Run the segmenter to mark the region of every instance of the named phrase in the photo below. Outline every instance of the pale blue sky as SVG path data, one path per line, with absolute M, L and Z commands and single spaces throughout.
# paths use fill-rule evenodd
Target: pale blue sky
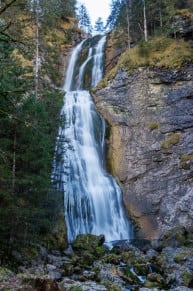
M 77 2 L 81 3 L 79 4 L 83 4 L 86 6 L 89 16 L 90 16 L 92 25 L 94 26 L 96 20 L 101 16 L 105 25 L 106 20 L 110 13 L 110 6 L 111 0 L 81 0 Z

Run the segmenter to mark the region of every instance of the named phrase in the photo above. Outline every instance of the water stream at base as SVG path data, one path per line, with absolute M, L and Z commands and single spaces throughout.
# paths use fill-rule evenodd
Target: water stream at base
M 88 54 L 86 59 L 79 68 L 78 78 L 74 77 L 78 59 L 86 41 L 83 41 L 73 50 L 67 71 L 66 81 L 64 87 L 65 94 L 63 107 L 61 111 L 61 117 L 63 121 L 59 129 L 56 147 L 53 171 L 53 182 L 56 186 L 57 190 L 64 192 L 64 213 L 67 229 L 68 241 L 72 242 L 78 234 L 85 234 L 89 233 L 99 235 L 104 233 L 106 241 L 122 240 L 131 238 L 131 225 L 125 213 L 122 200 L 122 193 L 115 180 L 112 176 L 105 171 L 104 166 L 104 145 L 105 121 L 96 110 L 95 106 L 89 91 L 84 90 L 83 80 L 85 71 L 89 61 L 92 60 L 93 64 L 91 84 L 93 88 L 101 80 L 103 73 L 103 52 L 106 39 L 104 35 L 95 45 L 88 50 Z

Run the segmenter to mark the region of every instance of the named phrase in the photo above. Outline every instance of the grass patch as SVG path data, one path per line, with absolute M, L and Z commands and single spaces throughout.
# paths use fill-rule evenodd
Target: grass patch
M 163 141 L 161 145 L 162 149 L 168 149 L 172 146 L 178 144 L 180 141 L 180 137 L 179 133 L 172 133 L 169 138 Z
M 180 159 L 180 167 L 185 170 L 189 170 L 190 168 L 190 162 L 193 162 L 193 154 L 185 154 L 181 156 Z
M 158 37 L 151 40 L 147 43 L 141 42 L 139 45 L 132 49 L 127 51 L 122 55 L 118 64 L 118 67 L 123 67 L 128 70 L 141 66 L 148 66 L 152 67 L 154 66 L 158 67 L 171 68 L 180 68 L 184 63 L 188 61 L 193 60 L 193 49 L 191 45 L 187 42 L 181 39 L 175 40 L 176 39 L 171 39 L 164 37 Z
M 152 131 L 158 128 L 159 127 L 159 123 L 155 122 L 152 122 L 148 124 L 149 129 Z
M 193 13 L 188 9 L 181 9 L 176 11 L 175 15 L 179 15 L 185 18 L 189 18 L 189 19 L 193 20 Z
M 193 161 L 193 154 L 185 154 L 181 156 L 181 161 L 187 162 L 188 161 Z
M 183 285 L 189 287 L 191 281 L 192 283 L 193 281 L 193 275 L 191 273 L 187 272 L 186 272 L 182 275 Z
M 99 82 L 97 89 L 102 87 L 110 80 L 114 79 L 117 73 L 121 69 L 123 69 L 130 73 L 135 69 L 139 67 L 154 67 L 170 69 L 174 68 L 179 69 L 186 63 L 193 61 L 193 48 L 189 42 L 186 42 L 182 39 L 170 39 L 164 36 L 154 38 L 148 42 L 141 41 L 138 45 L 131 49 L 128 49 L 121 55 L 117 64 L 106 76 L 103 81 Z

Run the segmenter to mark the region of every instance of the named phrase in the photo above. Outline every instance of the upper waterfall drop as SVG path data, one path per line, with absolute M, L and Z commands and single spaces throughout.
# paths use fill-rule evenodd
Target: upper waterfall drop
M 67 92 L 71 90 L 73 77 L 75 67 L 78 55 L 82 48 L 82 46 L 85 41 L 84 39 L 80 44 L 78 44 L 76 48 L 72 51 L 72 56 L 71 54 L 70 62 L 69 62 L 66 74 L 66 78 L 65 83 L 63 87 L 63 90 Z
M 67 93 L 65 94 L 64 103 L 61 114 L 64 118 L 64 123 L 60 125 L 56 146 L 56 152 L 54 161 L 53 180 L 57 186 L 57 189 L 64 192 L 64 212 L 67 229 L 68 241 L 73 241 L 78 234 L 90 233 L 98 235 L 104 234 L 106 241 L 110 241 L 131 238 L 131 225 L 125 213 L 122 200 L 122 194 L 120 189 L 116 183 L 114 178 L 104 170 L 103 164 L 104 136 L 104 120 L 95 109 L 95 105 L 89 92 L 84 89 L 84 77 L 89 61 L 92 61 L 92 78 L 91 83 L 94 87 L 102 77 L 103 73 L 103 53 L 106 37 L 104 36 L 93 46 L 87 49 L 87 57 L 85 57 L 83 63 L 77 68 L 78 57 L 85 48 L 86 41 L 82 42 L 73 50 L 69 64 L 64 89 Z M 73 85 L 77 89 L 74 91 L 70 91 Z M 78 73 L 75 74 L 75 68 Z

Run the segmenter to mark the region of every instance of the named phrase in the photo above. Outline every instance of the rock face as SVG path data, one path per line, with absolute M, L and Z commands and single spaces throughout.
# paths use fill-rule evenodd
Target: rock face
M 147 68 L 138 68 L 131 74 L 124 71 L 119 71 L 114 79 L 108 83 L 108 87 L 95 91 L 94 97 L 97 108 L 107 121 L 109 125 L 108 156 L 108 164 L 112 173 L 116 178 L 123 191 L 124 202 L 130 216 L 139 227 L 138 235 L 149 239 L 158 238 L 162 233 L 171 228 L 178 225 L 189 227 L 193 226 L 193 109 L 193 65 L 188 65 L 180 70 L 153 69 Z
M 188 40 L 192 41 L 193 35 L 193 19 L 191 14 L 187 13 L 188 12 L 185 10 L 181 10 L 183 11 L 187 12 L 186 13 L 179 13 L 174 16 L 173 17 L 171 20 L 171 29 L 170 36 L 173 37 L 181 37 L 187 40 Z

